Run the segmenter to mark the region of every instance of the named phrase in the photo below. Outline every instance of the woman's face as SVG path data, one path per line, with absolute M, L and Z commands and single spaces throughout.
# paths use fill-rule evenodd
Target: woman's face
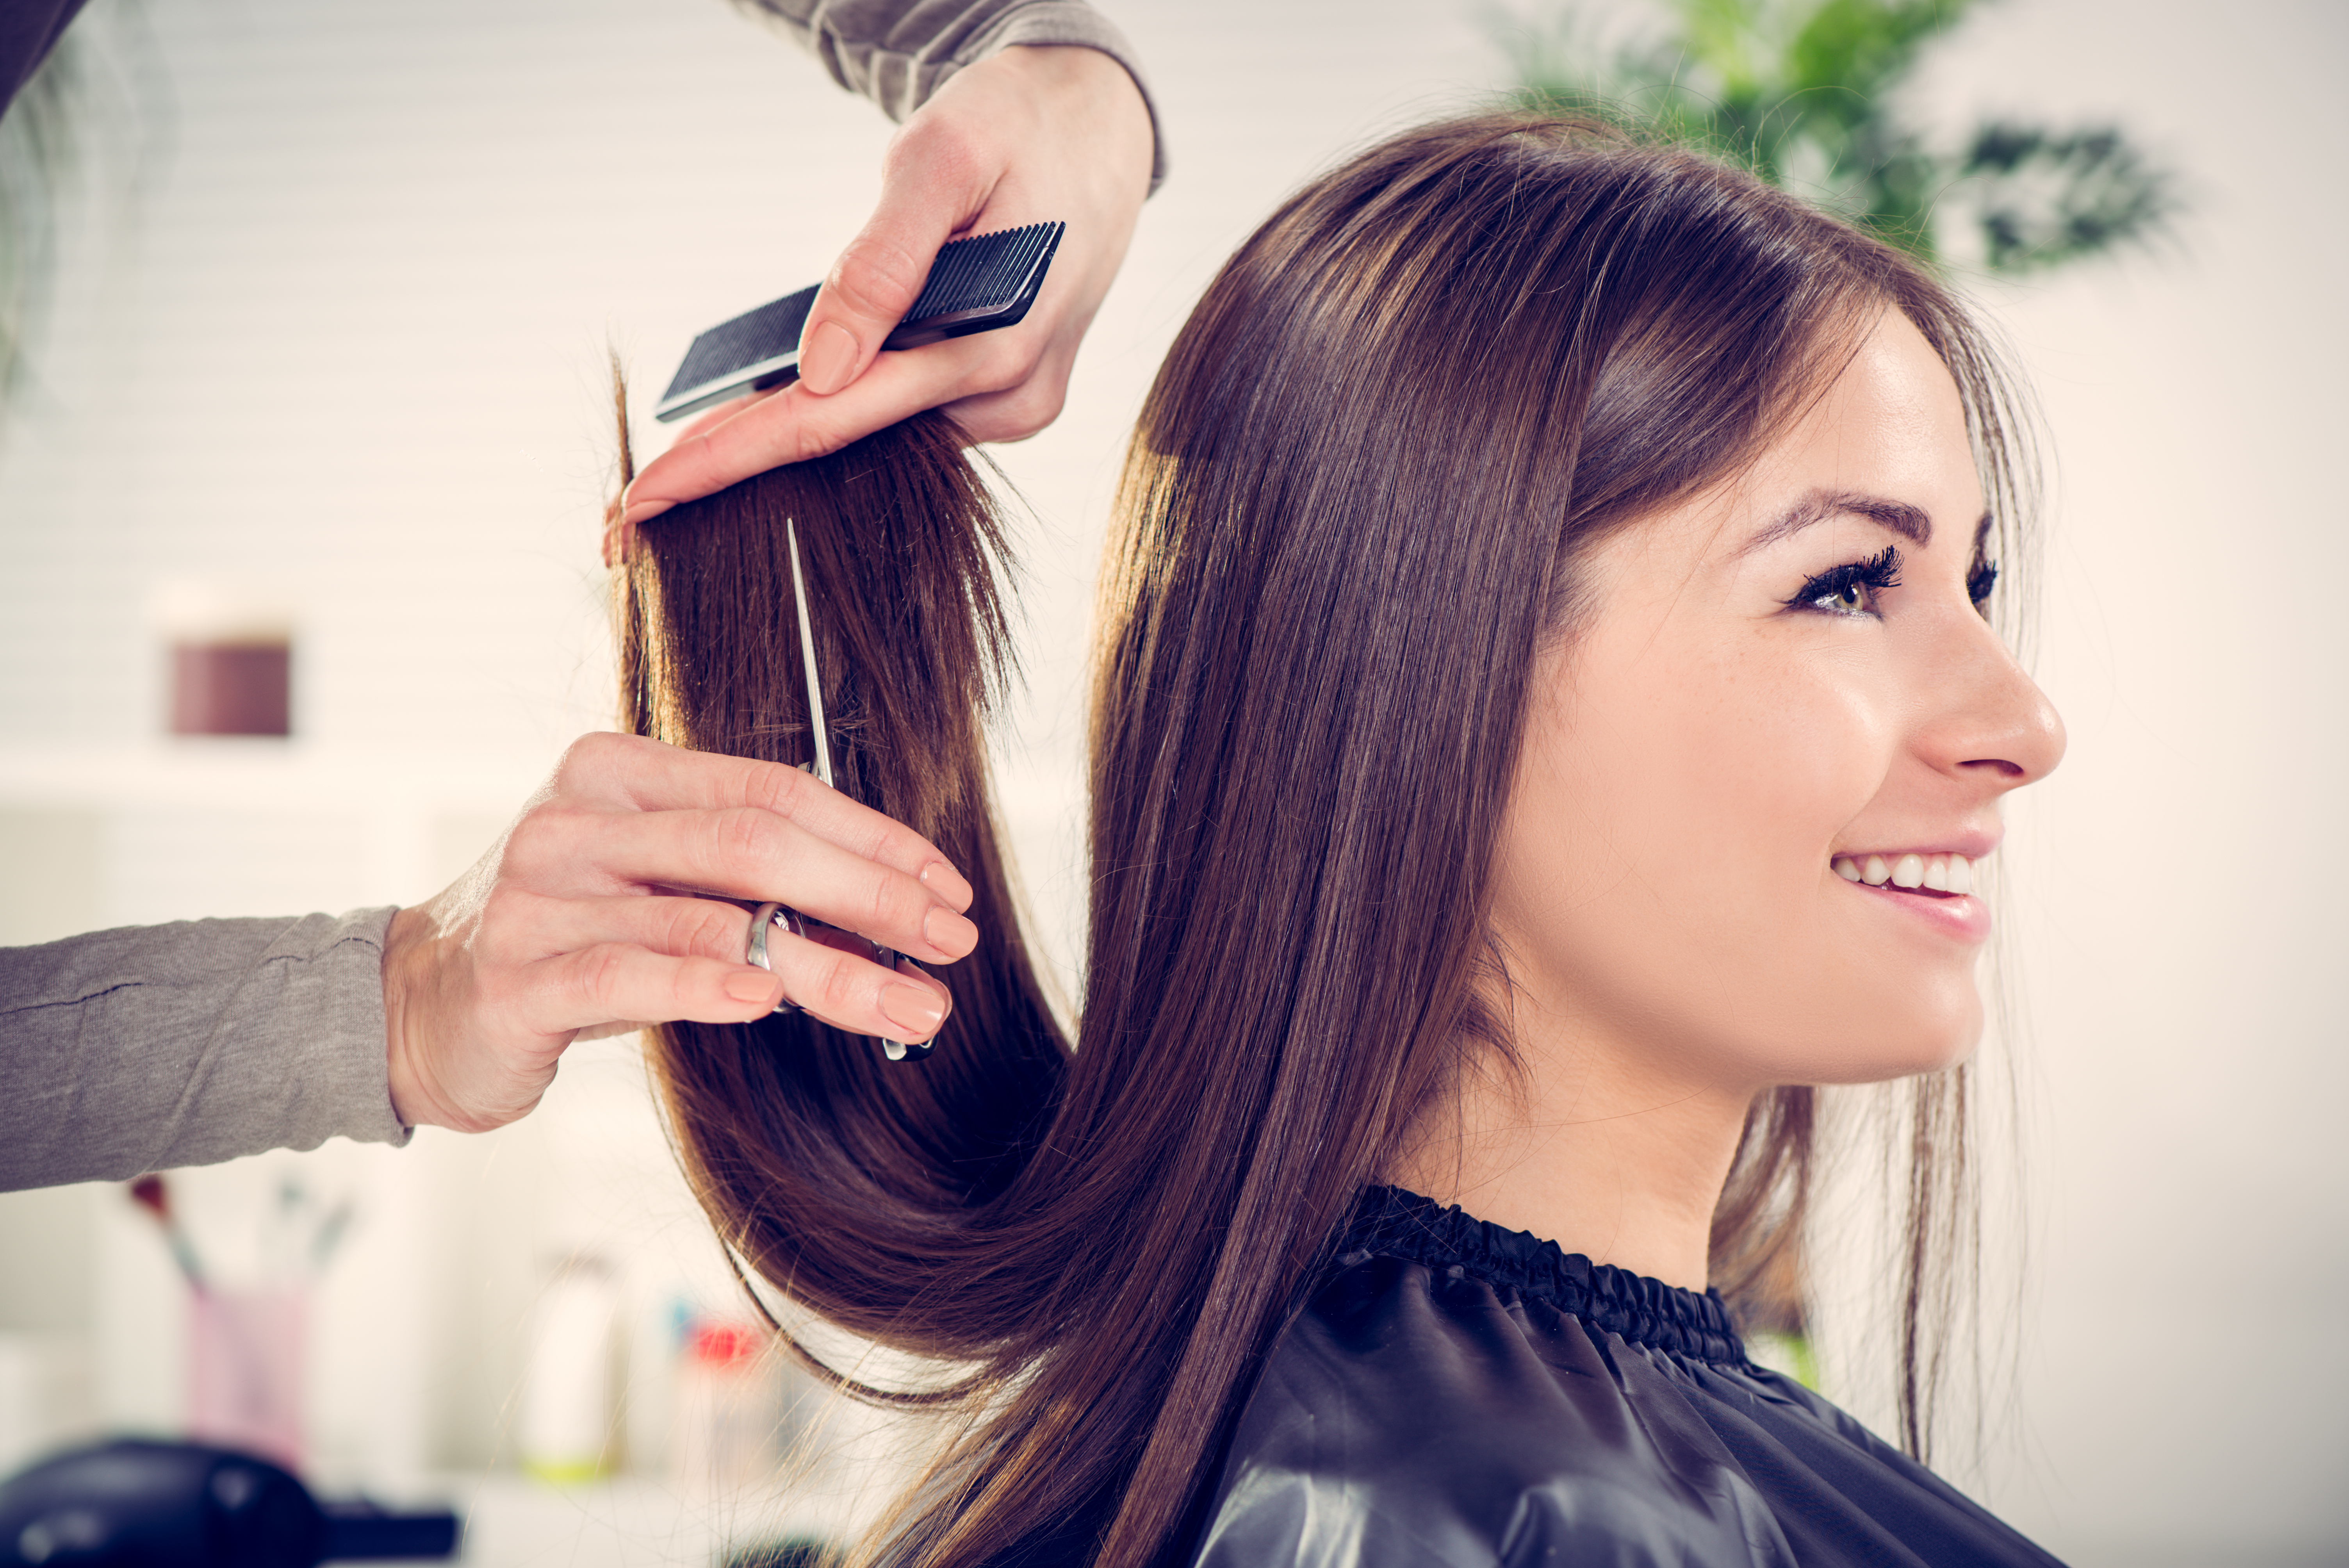
M 1978 613 L 1971 575 L 1984 506 L 1954 382 L 1919 332 L 1896 312 L 1876 328 L 1839 381 L 1749 473 L 1606 541 L 1589 562 L 1590 610 L 1580 630 L 1540 658 L 1524 758 L 1504 830 L 1495 922 L 1518 986 L 1517 1026 L 1741 1091 L 1776 1083 L 1875 1080 L 1944 1066 L 1972 1047 L 1982 1018 L 1973 970 L 1992 919 L 1975 889 L 2001 835 L 2001 798 L 2053 769 L 2064 748 L 2060 719 Z

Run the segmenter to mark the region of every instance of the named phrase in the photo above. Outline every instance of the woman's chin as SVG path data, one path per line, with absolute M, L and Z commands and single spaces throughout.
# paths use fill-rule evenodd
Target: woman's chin
M 1778 1081 L 1823 1085 L 1855 1085 L 1889 1081 L 1947 1069 L 1972 1057 L 1983 1033 L 1979 1002 L 1962 1016 L 1914 1021 L 1906 1028 L 1895 1026 L 1879 1035 L 1804 1054 L 1806 1058 Z

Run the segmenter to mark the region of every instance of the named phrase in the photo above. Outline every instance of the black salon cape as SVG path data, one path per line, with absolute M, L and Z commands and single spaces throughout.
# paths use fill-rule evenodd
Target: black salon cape
M 1276 1346 L 1238 1426 L 1195 1564 L 1199 1568 L 1481 1568 L 1497 1564 L 1590 1568 L 2048 1565 L 2055 1560 L 1798 1383 L 1749 1364 L 1721 1301 L 1590 1261 L 1395 1189 L 1373 1189 L 1356 1214 L 1332 1276 Z

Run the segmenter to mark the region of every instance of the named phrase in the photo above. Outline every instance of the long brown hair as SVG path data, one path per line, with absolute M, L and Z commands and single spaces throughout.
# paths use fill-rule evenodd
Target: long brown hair
M 1577 565 L 1599 539 L 1747 465 L 1889 309 L 1918 324 L 1964 394 L 2003 543 L 2020 515 L 2000 379 L 1960 307 L 1909 260 L 1734 170 L 1579 120 L 1502 113 L 1425 126 L 1374 146 L 1289 198 L 1223 268 L 1175 340 L 1134 433 L 1105 574 L 1092 747 L 1090 947 L 1075 1048 L 1060 1040 L 1029 973 L 988 820 L 975 719 L 1001 638 L 986 492 L 934 418 L 678 510 L 647 526 L 623 573 L 623 659 L 632 728 L 790 762 L 802 755 L 781 531 L 793 515 L 827 603 L 845 607 L 825 652 L 827 681 L 855 682 L 850 720 L 868 801 L 932 835 L 978 885 L 982 950 L 948 975 L 957 1003 L 935 1057 L 905 1069 L 801 1018 L 662 1029 L 654 1053 L 688 1168 L 729 1244 L 793 1301 L 861 1335 L 957 1366 L 966 1423 L 884 1532 L 891 1557 L 910 1564 L 1010 1563 L 1057 1556 L 1139 1565 L 1183 1549 L 1258 1359 L 1302 1299 L 1345 1213 L 1473 1051 L 1506 1050 L 1485 927 L 1491 866 L 1537 652 L 1583 614 Z M 1785 1088 L 1756 1104 L 1713 1233 L 1715 1277 L 1733 1303 L 1782 1279 L 1808 1193 L 1815 1121 L 1810 1089 Z M 1919 1100 L 1904 1424 L 1920 1446 L 1936 1260 L 1946 1255 L 1963 1077 L 1950 1073 Z

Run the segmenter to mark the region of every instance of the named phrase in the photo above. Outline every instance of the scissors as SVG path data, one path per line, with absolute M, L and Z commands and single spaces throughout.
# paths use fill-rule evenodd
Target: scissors
M 796 540 L 795 520 L 787 520 L 787 532 L 813 753 L 808 768 L 827 789 L 834 786 L 822 690 L 808 602 Z M 777 926 L 802 939 L 816 940 L 810 932 L 839 930 L 809 919 L 781 903 L 768 902 L 753 910 L 746 961 L 773 973 L 769 949 L 770 933 Z M 931 1045 L 881 1038 L 885 1053 L 891 1061 L 916 1060 L 930 1054 Z M 899 956 L 895 952 L 855 934 L 845 934 L 869 945 L 872 961 L 894 972 Z M 779 1015 L 802 1010 L 786 996 L 771 1010 Z

